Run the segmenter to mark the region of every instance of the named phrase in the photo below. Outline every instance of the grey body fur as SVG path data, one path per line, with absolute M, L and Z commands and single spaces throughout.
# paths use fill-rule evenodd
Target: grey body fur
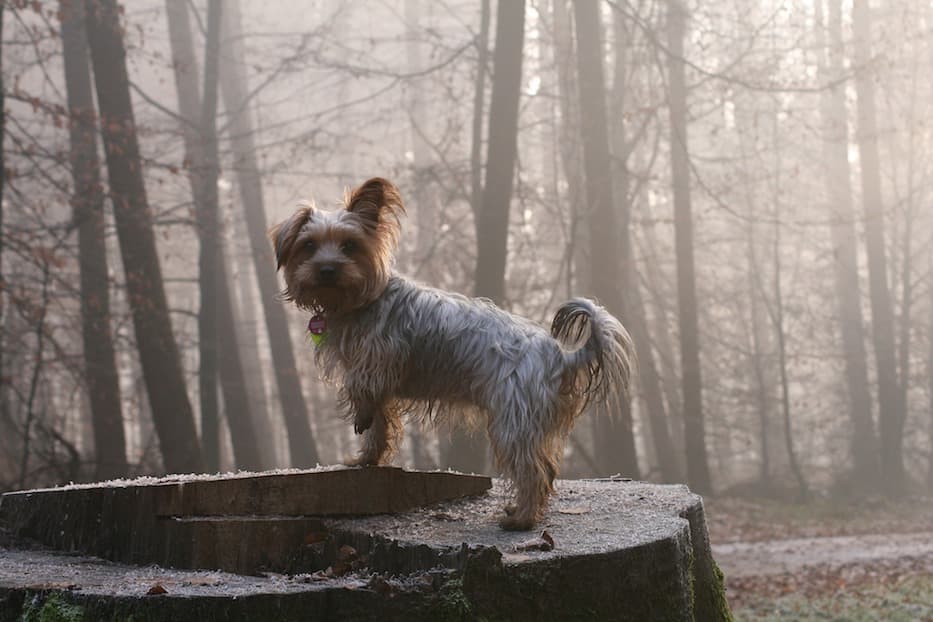
M 632 341 L 620 322 L 592 301 L 576 298 L 559 307 L 549 334 L 544 328 L 484 301 L 429 288 L 394 274 L 390 267 L 404 209 L 398 189 L 389 181 L 375 177 L 346 195 L 344 210 L 322 211 L 309 204 L 270 231 L 278 266 L 285 274 L 284 299 L 326 318 L 328 333 L 316 355 L 326 375 L 337 382 L 356 432 L 365 436 L 356 465 L 380 464 L 390 459 L 396 447 L 404 415 L 485 426 L 498 467 L 516 486 L 516 503 L 500 523 L 506 529 L 530 529 L 541 516 L 557 475 L 564 441 L 575 420 L 591 401 L 615 402 L 627 392 L 635 361 Z
M 524 478 L 529 498 L 546 499 L 556 476 L 564 438 L 589 399 L 615 401 L 627 387 L 631 371 L 631 344 L 625 329 L 606 311 L 586 299 L 571 300 L 563 307 L 570 323 L 557 326 L 553 336 L 537 324 L 496 307 L 491 302 L 429 288 L 395 275 L 390 278 L 382 295 L 368 306 L 329 321 L 327 337 L 317 351 L 317 359 L 328 377 L 341 384 L 341 396 L 359 429 L 366 429 L 360 463 L 379 463 L 397 445 L 400 417 L 409 414 L 425 419 L 464 422 L 485 426 L 499 466 L 517 486 L 521 498 Z M 566 349 L 586 333 L 590 333 L 588 340 L 576 350 Z

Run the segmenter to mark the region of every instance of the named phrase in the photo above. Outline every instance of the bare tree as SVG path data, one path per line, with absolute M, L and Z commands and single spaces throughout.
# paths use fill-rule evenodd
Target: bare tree
M 847 115 L 844 84 L 838 84 L 821 92 L 821 114 L 824 131 L 823 152 L 826 169 L 825 179 L 832 223 L 830 227 L 833 249 L 833 264 L 840 336 L 842 340 L 852 433 L 850 448 L 854 480 L 870 487 L 877 483 L 878 451 L 872 415 L 864 338 L 865 334 L 857 262 L 857 252 L 848 146 Z M 829 16 L 826 28 L 822 22 L 822 1 L 816 3 L 820 77 L 829 84 L 843 75 L 843 49 L 840 0 L 828 0 Z M 831 44 L 826 46 L 824 33 L 828 30 Z
M 509 217 L 517 152 L 517 139 L 524 33 L 525 0 L 517 0 L 512 2 L 499 2 L 497 10 L 495 48 L 493 56 L 493 81 L 489 115 L 485 181 L 481 204 L 476 217 L 478 222 L 477 257 L 475 276 L 475 294 L 492 300 L 501 305 L 505 300 L 505 279 Z M 465 439 L 463 434 L 455 433 L 447 458 L 450 467 L 468 471 L 483 471 L 485 463 L 485 445 L 479 440 Z
M 499 2 L 497 10 L 495 48 L 493 56 L 493 77 L 489 117 L 485 183 L 479 221 L 482 234 L 477 241 L 477 258 L 475 282 L 475 295 L 489 298 L 498 304 L 505 302 L 505 280 L 509 217 L 517 152 L 517 140 L 519 105 L 521 86 L 524 31 L 525 0 L 515 0 L 510 2 Z
M 650 336 L 632 243 L 632 202 L 628 159 L 632 146 L 627 141 L 624 119 L 626 92 L 626 73 L 628 69 L 627 36 L 624 16 L 618 11 L 614 11 L 613 16 L 615 59 L 611 101 L 615 106 L 613 122 L 611 126 L 612 146 L 612 176 L 614 183 L 614 193 L 620 221 L 621 241 L 620 245 L 622 268 L 621 290 L 626 293 L 624 316 L 636 346 L 639 364 L 639 378 L 653 445 L 662 481 L 675 482 L 681 480 L 679 461 L 671 438 L 660 380 Z
M 622 261 L 628 254 L 628 249 L 619 247 L 629 243 L 628 235 L 621 237 L 614 199 L 609 150 L 609 138 L 606 105 L 606 92 L 603 67 L 602 39 L 598 4 L 586 0 L 575 0 L 574 6 L 581 129 L 583 147 L 584 173 L 590 240 L 590 277 L 592 292 L 612 314 L 620 318 L 624 316 L 619 271 L 624 269 Z M 638 477 L 638 465 L 632 424 L 631 401 L 625 398 L 620 405 L 618 417 L 602 417 L 597 424 L 594 450 L 600 469 L 607 473 L 622 473 L 631 477 Z
M 224 2 L 225 26 L 221 54 L 224 60 L 220 68 L 220 84 L 226 108 L 232 117 L 228 124 L 241 201 L 246 220 L 253 263 L 259 286 L 279 395 L 288 435 L 291 465 L 297 467 L 315 466 L 319 460 L 311 430 L 308 409 L 302 392 L 284 308 L 278 300 L 273 260 L 266 235 L 267 225 L 262 190 L 262 179 L 257 161 L 250 110 L 250 91 L 247 83 L 240 31 L 239 4 L 234 0 Z
M 196 164 L 200 167 L 199 173 L 203 178 L 196 207 L 199 242 L 199 278 L 200 308 L 198 317 L 199 373 L 199 394 L 201 410 L 201 443 L 206 467 L 211 471 L 219 469 L 219 418 L 217 380 L 217 356 L 218 338 L 217 323 L 218 265 L 220 261 L 218 200 L 217 185 L 219 170 L 216 124 L 217 108 L 217 86 L 221 9 L 220 0 L 208 0 L 205 52 L 204 84 L 198 128 L 200 136 L 202 160 Z
M 793 438 L 786 340 L 785 319 L 785 308 L 783 292 L 781 259 L 780 255 L 781 229 L 778 191 L 776 190 L 774 200 L 775 216 L 774 220 L 773 251 L 774 272 L 773 287 L 773 302 L 769 307 L 775 332 L 778 349 L 778 367 L 780 375 L 781 401 L 785 446 L 791 471 L 798 485 L 798 493 L 800 501 L 806 501 L 809 496 L 809 489 L 798 460 Z M 775 129 L 777 128 L 776 113 L 775 115 Z
M 5 244 L 4 239 L 4 197 L 6 186 L 6 165 L 4 153 L 4 145 L 6 137 L 6 112 L 5 91 L 6 87 L 3 76 L 4 70 L 2 47 L 0 45 L 0 386 L 5 386 L 4 348 L 5 336 L 3 329 L 5 325 L 5 315 L 4 294 L 5 288 L 3 254 Z M 3 389 L 0 388 L 0 425 L 5 422 L 1 421 L 7 417 L 6 401 Z M 5 2 L 0 2 L 0 40 L 2 40 L 3 30 L 5 19 Z
M 173 71 L 178 95 L 180 120 L 184 139 L 189 181 L 200 218 L 199 225 L 214 226 L 218 229 L 204 239 L 217 255 L 212 266 L 203 266 L 215 274 L 209 287 L 213 292 L 205 291 L 202 279 L 202 296 L 213 295 L 213 317 L 208 328 L 216 351 L 211 354 L 214 375 L 219 374 L 236 465 L 241 468 L 255 469 L 262 467 L 256 432 L 236 333 L 227 267 L 222 258 L 221 232 L 222 224 L 218 216 L 217 182 L 219 173 L 218 151 L 215 127 L 216 111 L 216 53 L 213 86 L 205 78 L 205 91 L 214 89 L 213 105 L 203 106 L 198 91 L 198 73 L 189 21 L 187 5 L 169 0 L 166 7 L 173 61 Z M 214 422 L 213 437 L 209 444 L 205 441 L 202 428 L 202 445 L 214 452 L 215 463 L 208 468 L 218 469 L 219 419 Z M 203 311 L 199 316 L 199 331 L 209 322 Z M 218 30 L 210 34 L 217 38 L 213 44 L 219 47 L 219 23 Z M 209 10 L 208 20 L 219 19 L 219 15 Z M 204 388 L 215 392 L 213 408 L 217 408 L 215 382 L 213 388 Z M 213 191 L 206 189 L 211 184 Z
M 476 41 L 477 51 L 477 59 L 472 115 L 470 166 L 471 189 L 470 200 L 478 240 L 481 236 L 480 225 L 480 215 L 482 208 L 483 176 L 483 161 L 482 154 L 486 82 L 488 70 L 488 48 L 490 13 L 490 0 L 481 0 L 480 26 Z
M 927 489 L 933 492 L 933 285 L 929 289 L 930 294 L 929 299 L 930 304 L 928 330 L 929 340 L 927 362 L 927 376 L 929 407 L 927 427 L 927 432 L 928 442 L 930 449 L 928 456 Z M 933 278 L 933 248 L 931 248 L 930 254 L 928 274 Z
M 678 295 L 684 418 L 688 483 L 699 494 L 712 493 L 712 488 L 707 455 L 702 396 L 693 241 L 693 222 L 690 189 L 690 169 L 687 136 L 687 93 L 685 80 L 684 41 L 686 30 L 686 11 L 680 0 L 668 0 L 667 25 L 671 165 L 673 190 L 675 241 L 677 261 L 677 287 Z
M 121 12 L 115 0 L 87 0 L 87 24 L 108 171 L 110 189 L 136 338 L 152 413 L 166 470 L 177 472 L 201 471 L 203 464 L 191 407 L 186 390 L 177 347 L 172 330 L 144 183 L 126 66 L 126 55 L 119 19 Z
M 488 47 L 490 15 L 490 0 L 481 0 L 480 19 L 480 26 L 476 41 L 477 53 L 476 75 L 474 80 L 471 134 L 470 169 L 470 202 L 478 246 L 482 235 L 480 216 L 483 208 L 483 159 L 482 155 L 486 85 L 488 70 Z M 440 441 L 439 461 L 451 467 L 478 472 L 482 472 L 485 467 L 487 446 L 485 438 L 456 426 L 450 432 L 447 438 Z
M 872 330 L 877 368 L 880 415 L 881 467 L 885 490 L 895 495 L 903 492 L 906 482 L 903 459 L 903 432 L 905 412 L 898 385 L 892 303 L 888 283 L 884 227 L 884 212 L 877 130 L 874 79 L 874 73 L 871 69 L 871 16 L 867 0 L 853 0 L 854 56 L 858 71 L 855 79 L 857 99 L 857 140 L 861 165 L 862 197 L 865 221 L 865 241 L 868 259 L 869 283 L 872 317 Z
M 126 447 L 118 376 L 111 330 L 110 303 L 104 212 L 104 197 L 100 177 L 100 163 L 97 150 L 96 123 L 89 65 L 83 3 L 65 0 L 59 2 L 65 79 L 69 113 L 70 160 L 73 183 L 72 206 L 78 233 L 83 353 L 95 448 L 95 477 L 102 479 L 125 477 L 127 473 Z

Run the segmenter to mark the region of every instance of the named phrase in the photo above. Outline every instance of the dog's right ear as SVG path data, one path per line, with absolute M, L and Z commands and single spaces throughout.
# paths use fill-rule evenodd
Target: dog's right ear
M 294 245 L 301 228 L 310 220 L 313 210 L 310 206 L 305 206 L 295 212 L 292 216 L 269 230 L 269 236 L 273 244 L 276 257 L 276 266 L 278 271 L 286 263 L 293 250 Z

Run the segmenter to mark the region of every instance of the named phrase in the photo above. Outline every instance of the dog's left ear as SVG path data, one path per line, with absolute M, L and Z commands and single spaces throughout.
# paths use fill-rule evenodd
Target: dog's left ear
M 406 213 L 398 188 L 391 182 L 383 178 L 377 178 L 371 179 L 347 194 L 345 199 L 346 209 L 357 216 L 370 233 L 377 233 L 386 232 L 396 237 L 400 223 L 400 217 Z
M 278 271 L 287 262 L 292 250 L 297 237 L 301 229 L 311 218 L 312 208 L 308 207 L 303 207 L 294 213 L 291 217 L 275 226 L 269 230 L 269 236 L 273 244 L 276 257 L 276 265 Z

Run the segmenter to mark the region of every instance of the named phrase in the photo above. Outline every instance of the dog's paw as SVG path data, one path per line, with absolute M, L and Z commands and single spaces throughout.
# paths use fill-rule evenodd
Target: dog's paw
M 374 418 L 372 412 L 365 412 L 361 413 L 357 412 L 354 417 L 354 430 L 357 435 L 362 434 L 372 426 Z
M 345 466 L 356 467 L 375 466 L 379 464 L 379 460 L 371 456 L 365 455 L 361 455 L 345 462 Z

